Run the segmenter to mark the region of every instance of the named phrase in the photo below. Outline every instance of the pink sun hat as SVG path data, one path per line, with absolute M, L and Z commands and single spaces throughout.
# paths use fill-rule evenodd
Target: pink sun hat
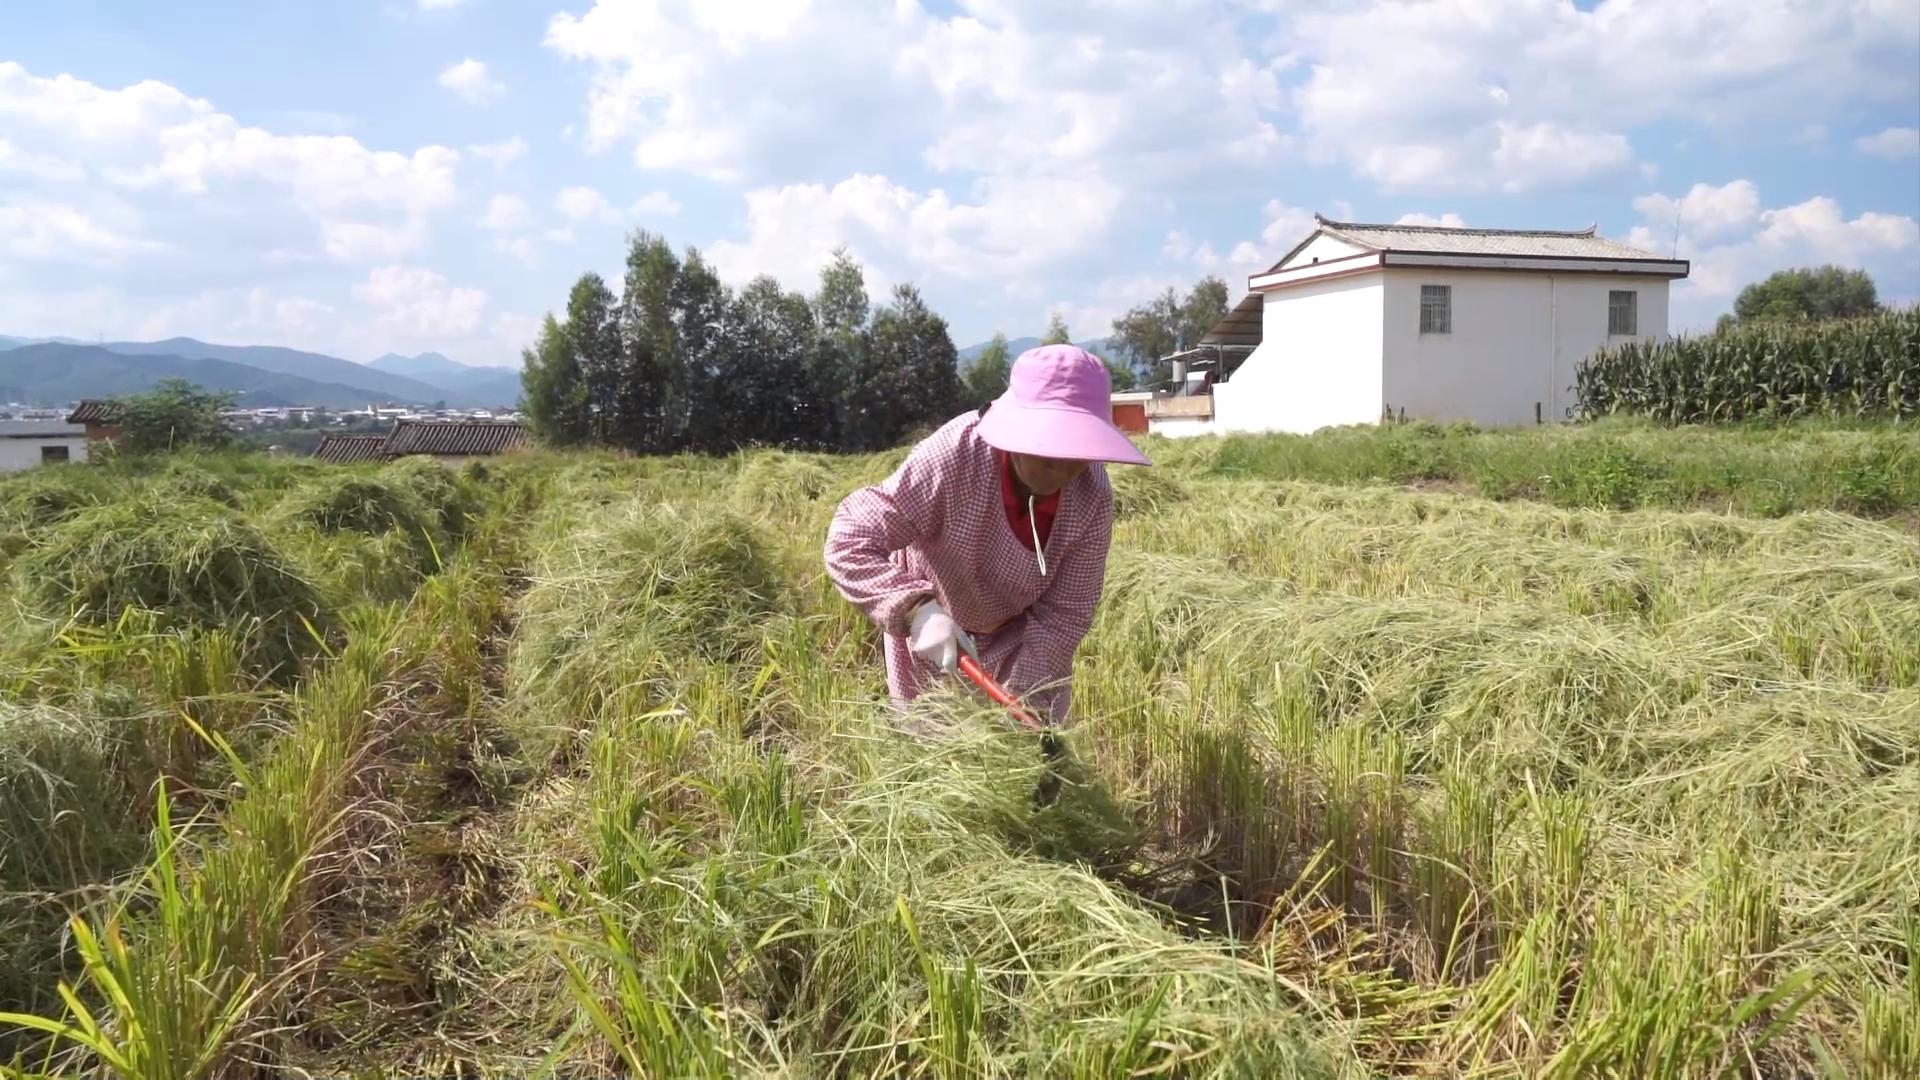
M 1002 451 L 1061 459 L 1147 465 L 1151 461 L 1111 422 L 1111 380 L 1103 361 L 1077 346 L 1063 344 L 1036 347 L 1021 354 L 1011 367 L 1008 389 L 993 403 L 975 429 L 982 440 Z

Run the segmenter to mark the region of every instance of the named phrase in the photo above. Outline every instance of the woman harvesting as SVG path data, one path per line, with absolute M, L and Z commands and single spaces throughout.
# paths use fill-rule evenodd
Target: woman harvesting
M 953 673 L 962 650 L 1053 724 L 1065 723 L 1069 712 L 1071 663 L 1102 591 L 1113 520 L 1112 495 L 1101 462 L 1149 464 L 1147 459 L 1110 421 L 1110 380 L 1102 361 L 1075 346 L 1055 345 L 1028 350 L 1012 365 L 1008 390 L 984 410 L 955 417 L 919 444 L 887 481 L 855 491 L 841 503 L 829 529 L 825 552 L 827 570 L 839 591 L 884 630 L 888 688 L 896 704 L 912 700 L 943 671 Z

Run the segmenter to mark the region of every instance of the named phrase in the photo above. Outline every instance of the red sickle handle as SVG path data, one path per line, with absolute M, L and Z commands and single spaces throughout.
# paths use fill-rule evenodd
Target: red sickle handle
M 1006 708 L 1013 717 L 1024 726 L 1035 731 L 1045 731 L 1047 726 L 1020 704 L 1017 699 L 980 667 L 969 654 L 962 652 L 958 659 L 958 669 L 992 699 Z

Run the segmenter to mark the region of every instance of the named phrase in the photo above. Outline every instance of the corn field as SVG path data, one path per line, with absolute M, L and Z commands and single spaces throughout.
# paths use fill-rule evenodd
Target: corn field
M 1735 326 L 1709 335 L 1610 347 L 1590 358 L 1577 373 L 1575 388 L 1581 414 L 1589 418 L 1621 413 L 1636 414 L 1667 423 L 1719 423 L 1759 418 L 1784 419 L 1813 416 L 1867 418 L 1920 416 L 1920 305 L 1853 320 L 1811 324 L 1773 323 Z

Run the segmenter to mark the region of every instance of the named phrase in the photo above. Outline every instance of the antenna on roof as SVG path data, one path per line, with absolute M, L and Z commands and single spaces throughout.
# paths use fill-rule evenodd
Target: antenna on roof
M 1677 259 L 1677 248 L 1681 225 L 1682 214 L 1687 196 L 1683 195 L 1675 204 L 1675 212 L 1673 232 L 1672 249 L 1670 255 L 1670 259 Z

